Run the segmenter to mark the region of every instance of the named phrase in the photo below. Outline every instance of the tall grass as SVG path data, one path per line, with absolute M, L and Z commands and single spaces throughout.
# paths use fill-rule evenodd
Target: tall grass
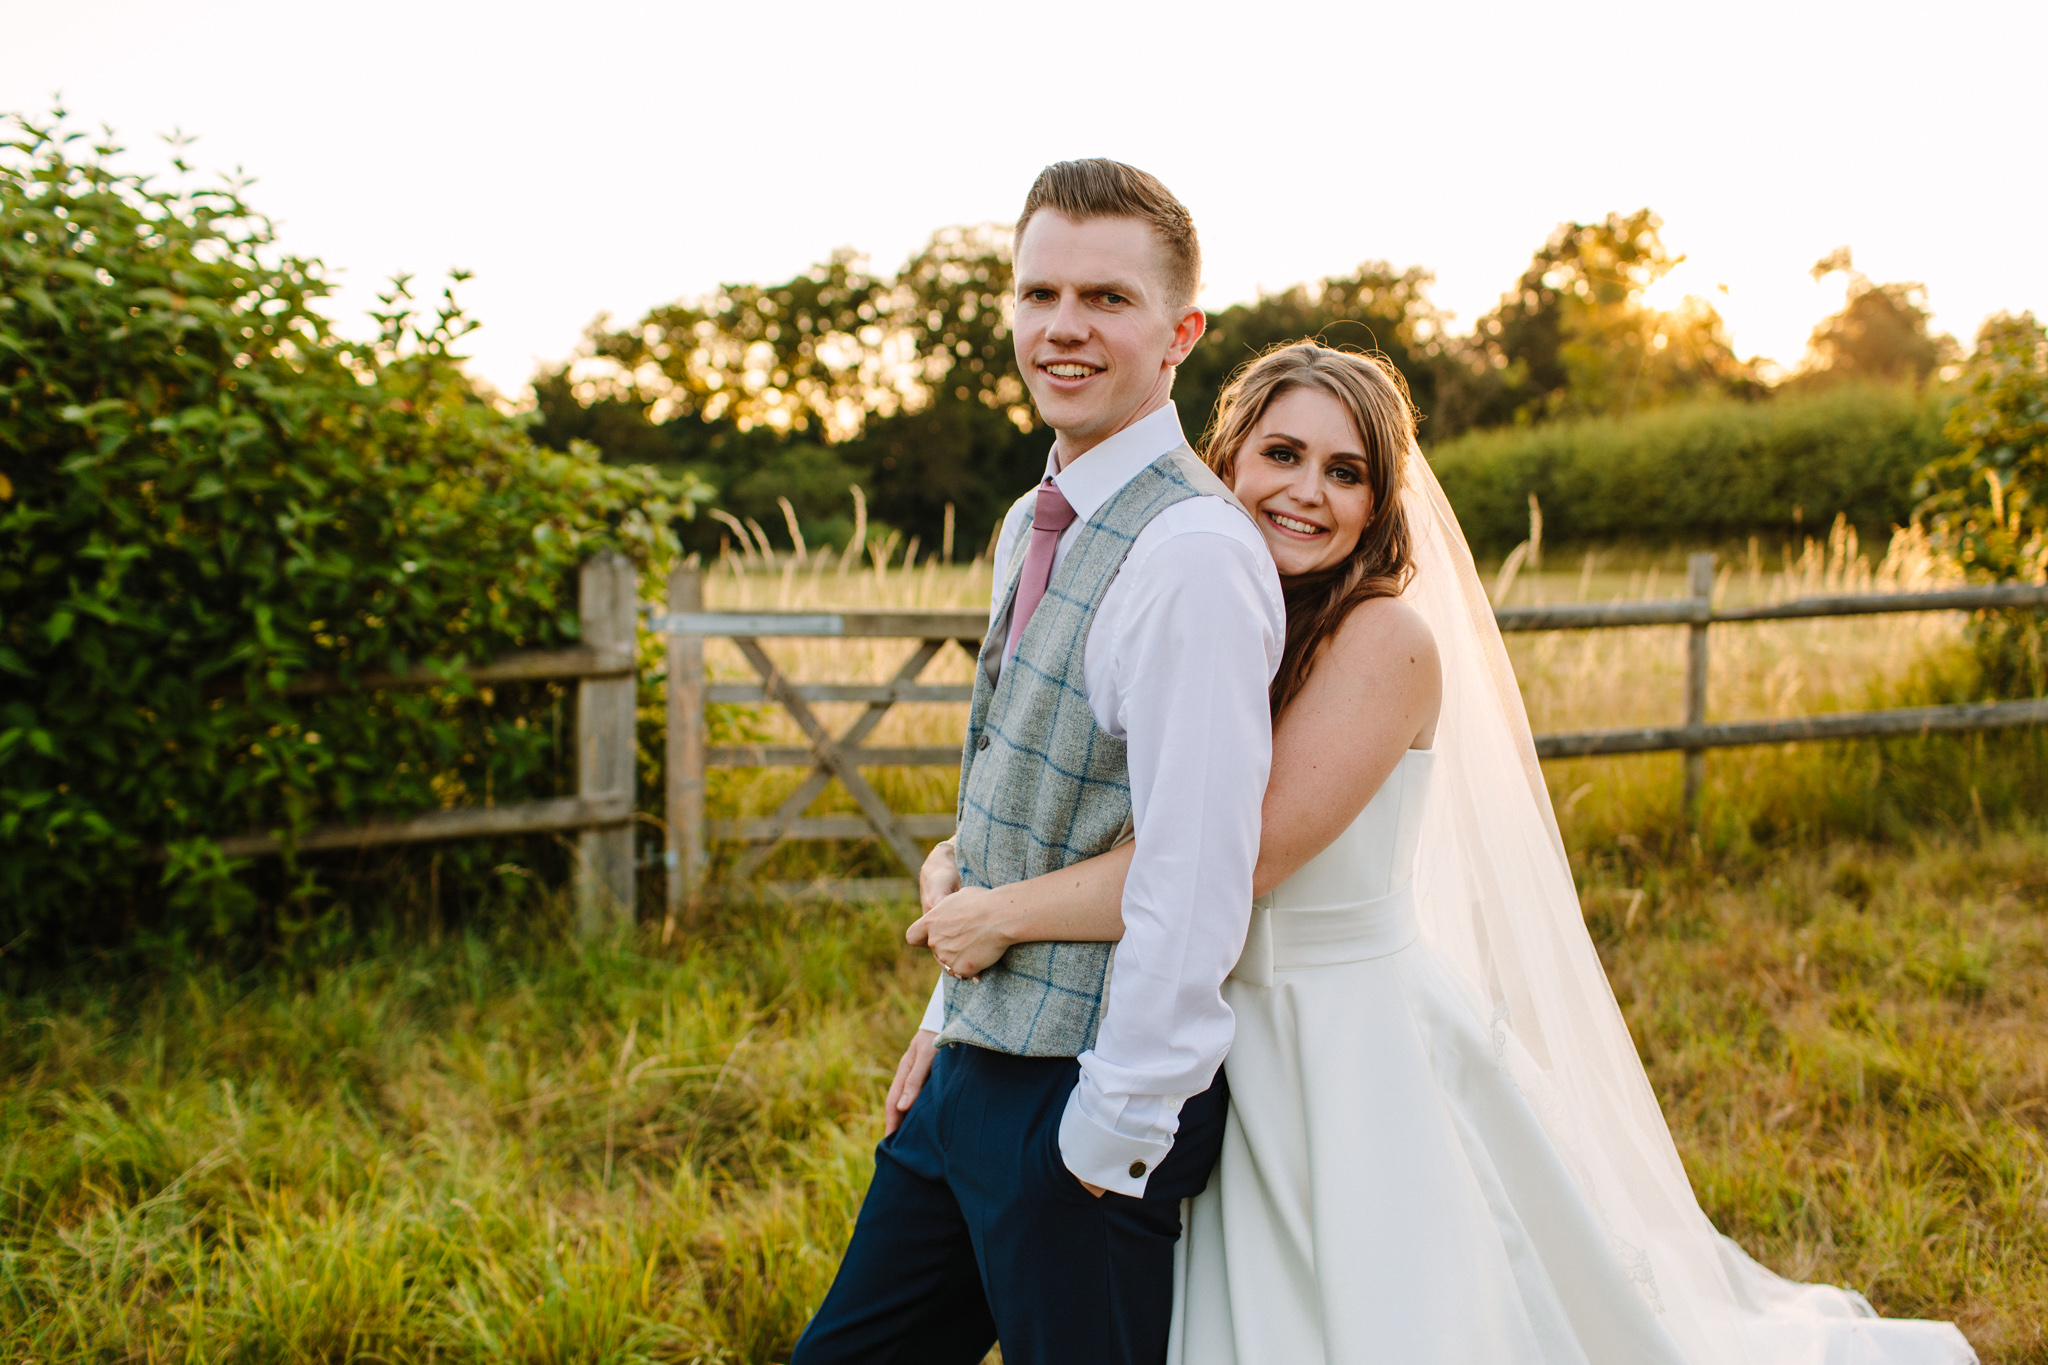
M 433 940 L 392 936 L 237 976 L 212 967 L 121 981 L 84 969 L 0 1004 L 0 1359 L 12 1361 L 782 1361 L 829 1279 L 866 1181 L 885 1079 L 928 988 L 929 966 L 899 941 L 908 907 L 769 906 L 719 912 L 693 940 L 578 945 L 555 914 Z M 1885 1311 L 1959 1318 L 1990 1362 L 2048 1362 L 2048 1071 L 2037 1043 L 2048 1017 L 2048 835 L 2027 825 L 1884 845 L 1773 849 L 1735 878 L 1639 847 L 1584 871 L 1588 919 L 1704 1205 L 1720 1226 L 1782 1272 L 1857 1286 Z
M 765 1360 L 782 1356 L 830 1276 L 864 1185 L 876 1087 L 921 1004 L 923 973 L 901 950 L 898 914 L 823 909 L 799 921 L 754 912 L 671 954 L 621 943 L 579 947 L 547 915 L 445 940 L 361 944 L 343 960 L 236 977 L 214 969 L 127 983 L 78 977 L 0 1006 L 0 1359 L 25 1360 L 530 1361 Z
M 1858 1287 L 1885 1313 L 1957 1320 L 1987 1362 L 2048 1362 L 2048 1072 L 2039 1043 L 2048 1021 L 2048 833 L 2031 821 L 2002 832 L 1922 835 L 1907 843 L 1778 849 L 1754 859 L 1741 875 L 1691 872 L 1643 853 L 1592 870 L 1583 889 L 1589 922 L 1702 1206 L 1718 1226 L 1781 1274 Z

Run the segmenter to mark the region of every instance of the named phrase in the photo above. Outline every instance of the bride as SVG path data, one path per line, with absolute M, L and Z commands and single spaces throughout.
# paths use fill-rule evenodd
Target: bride
M 1235 1016 L 1228 1131 L 1215 1177 L 1185 1213 L 1170 1358 L 1179 1365 L 1243 1362 L 1783 1362 L 1974 1362 L 1974 1354 L 1952 1324 L 1878 1318 L 1854 1291 L 1782 1280 L 1714 1230 L 1698 1207 L 1586 930 L 1511 669 L 1459 526 L 1413 440 L 1413 415 L 1400 375 L 1381 359 L 1302 343 L 1270 352 L 1243 370 L 1223 396 L 1205 456 L 1256 520 L 1281 573 L 1289 615 L 1285 656 L 1273 685 L 1274 747 L 1248 941 L 1224 994 Z M 955 974 L 973 976 L 1021 941 L 1117 940 L 1129 848 L 998 890 L 959 889 L 948 843 L 924 867 L 926 913 L 909 932 Z M 915 1097 L 931 1047 L 920 1034 L 890 1090 L 890 1128 Z

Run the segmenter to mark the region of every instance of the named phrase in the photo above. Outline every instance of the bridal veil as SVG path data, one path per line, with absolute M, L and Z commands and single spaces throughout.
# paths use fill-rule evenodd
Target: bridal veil
M 1933 1365 L 1976 1360 L 1961 1333 L 1949 1323 L 1878 1318 L 1860 1294 L 1833 1286 L 1796 1284 L 1768 1271 L 1714 1229 L 1700 1209 L 1587 929 L 1514 674 L 1462 531 L 1423 455 L 1411 446 L 1403 484 L 1418 571 L 1404 597 L 1429 621 L 1439 644 L 1444 681 L 1436 776 L 1424 825 L 1416 881 L 1422 932 L 1490 1001 L 1494 1054 L 1523 1090 L 1602 1220 L 1625 1271 L 1695 1365 L 1746 1361 L 1764 1365 Z

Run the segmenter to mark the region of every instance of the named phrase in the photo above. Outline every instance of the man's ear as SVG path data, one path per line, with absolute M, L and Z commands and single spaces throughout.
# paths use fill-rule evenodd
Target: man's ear
M 1177 367 L 1191 352 L 1206 331 L 1206 317 L 1202 310 L 1191 305 L 1183 309 L 1175 325 L 1171 344 L 1164 361 L 1169 367 Z

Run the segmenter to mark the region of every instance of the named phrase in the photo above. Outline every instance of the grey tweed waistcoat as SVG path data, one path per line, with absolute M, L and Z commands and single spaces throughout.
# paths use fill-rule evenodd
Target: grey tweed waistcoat
M 963 885 L 997 888 L 1065 867 L 1111 849 L 1127 830 L 1132 809 L 1125 743 L 1097 725 L 1082 685 L 1085 646 L 1096 611 L 1142 529 L 1164 509 L 1193 496 L 1218 496 L 1236 502 L 1222 482 L 1184 445 L 1154 461 L 1108 500 L 1078 532 L 996 682 L 1028 539 L 1020 535 L 1008 569 L 1005 604 L 984 641 L 978 664 L 962 765 L 956 846 Z M 938 1043 L 967 1043 L 1014 1055 L 1075 1057 L 1095 1044 L 1114 946 L 1103 942 L 1019 943 L 975 981 L 945 978 L 945 1021 Z

